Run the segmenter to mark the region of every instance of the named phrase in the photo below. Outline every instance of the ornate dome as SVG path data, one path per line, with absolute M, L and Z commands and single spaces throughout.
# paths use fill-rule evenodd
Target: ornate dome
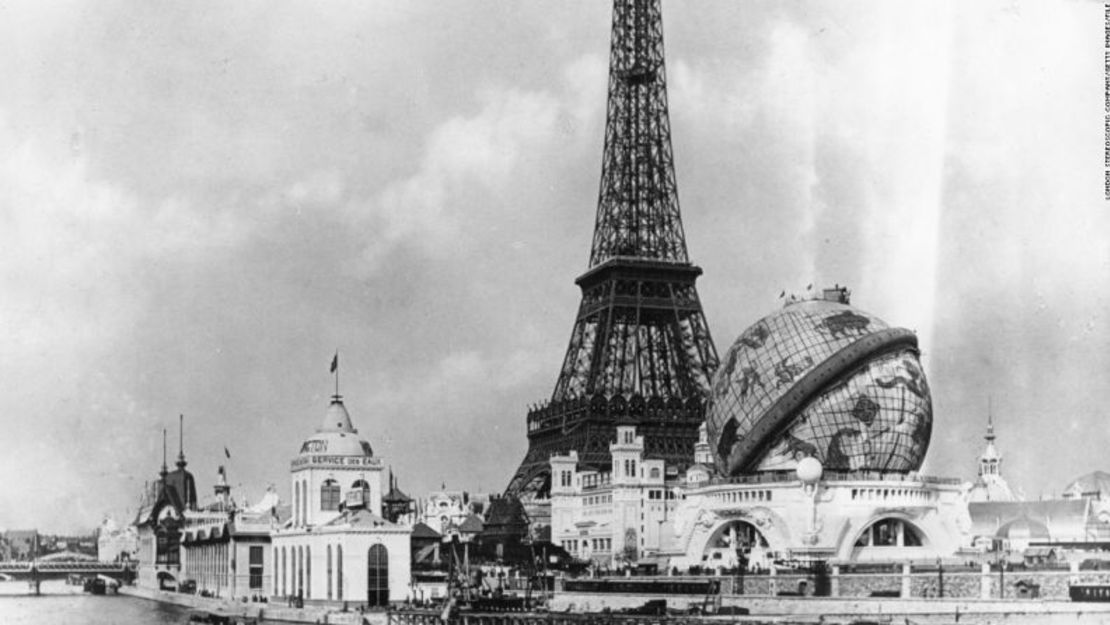
M 1077 498 L 1084 497 L 1100 499 L 1104 501 L 1110 500 L 1110 474 L 1103 471 L 1095 471 L 1083 475 L 1072 481 L 1064 490 L 1064 498 Z
M 891 328 L 880 319 L 846 305 L 846 291 L 832 290 L 833 299 L 794 301 L 748 328 L 729 349 L 713 381 L 707 413 L 707 426 L 720 466 L 725 474 L 794 469 L 802 457 L 816 457 L 827 470 L 867 470 L 908 472 L 920 468 L 931 436 L 932 409 L 930 392 L 918 358 L 916 335 L 905 329 Z
M 300 455 L 312 455 L 317 454 L 359 456 L 372 456 L 373 452 L 369 443 L 358 436 L 358 432 L 353 426 L 348 412 L 339 396 L 334 396 L 326 412 L 321 426 L 316 429 L 316 433 L 311 436 L 303 443 L 300 451 Z

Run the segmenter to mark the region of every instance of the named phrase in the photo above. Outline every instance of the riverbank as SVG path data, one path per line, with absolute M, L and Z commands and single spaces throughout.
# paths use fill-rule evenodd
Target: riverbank
M 740 595 L 723 595 L 721 605 L 747 608 L 755 621 L 764 618 L 780 621 L 816 623 L 825 618 L 827 622 L 845 622 L 865 618 L 880 620 L 892 619 L 896 623 L 972 623 L 977 625 L 1004 624 L 1110 623 L 1110 603 L 1080 603 L 1057 600 L 1017 599 L 995 600 L 932 598 L 928 599 L 795 597 Z M 660 596 L 641 594 L 565 593 L 555 594 L 551 608 L 555 612 L 598 611 L 607 609 L 617 611 L 640 606 L 652 599 L 666 599 L 668 608 L 683 609 L 695 606 L 702 607 L 705 602 L 704 596 Z
M 750 616 L 727 618 L 731 622 L 810 623 L 849 623 L 864 618 L 878 622 L 911 623 L 918 625 L 1023 625 L 1090 624 L 1110 622 L 1110 603 L 1074 603 L 1070 601 L 1014 599 L 1004 600 L 860 598 L 788 597 L 736 595 L 721 596 L 721 605 L 743 607 L 750 611 Z M 221 614 L 248 622 L 257 620 L 334 625 L 387 625 L 385 613 L 342 612 L 322 607 L 293 608 L 271 604 L 247 603 L 125 586 L 119 592 L 123 595 Z M 704 604 L 705 597 L 659 596 L 642 594 L 556 593 L 551 606 L 554 613 L 566 613 L 609 610 L 615 611 L 640 606 L 651 599 L 666 599 L 669 608 L 681 609 Z M 710 617 L 705 622 L 720 621 L 722 617 Z
M 83 586 L 67 584 L 65 580 L 45 580 L 40 583 L 39 595 L 83 595 Z M 27 579 L 16 581 L 0 581 L 0 596 L 35 596 Z
M 303 608 L 296 608 L 266 603 L 245 603 L 216 598 L 155 590 L 134 586 L 125 586 L 120 589 L 120 595 L 172 604 L 180 606 L 224 615 L 247 622 L 258 620 L 335 625 L 386 625 L 387 619 L 383 612 L 372 612 L 363 614 L 356 612 L 344 612 L 322 607 L 307 606 Z

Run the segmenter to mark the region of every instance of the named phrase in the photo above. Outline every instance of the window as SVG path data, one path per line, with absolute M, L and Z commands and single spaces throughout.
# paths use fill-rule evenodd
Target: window
M 330 601 L 333 595 L 332 576 L 333 567 L 332 554 L 332 549 L 331 545 L 327 545 L 326 550 L 326 598 Z
M 309 508 L 308 503 L 309 495 L 308 482 L 306 480 L 302 482 L 302 514 L 301 518 L 303 524 L 308 524 L 308 515 L 307 513 Z
M 320 503 L 320 510 L 325 511 L 333 511 L 338 510 L 340 499 L 340 488 L 337 482 L 331 479 L 327 479 L 321 486 Z
M 260 546 L 250 546 L 248 555 L 249 559 L 249 588 L 253 590 L 261 589 L 263 585 L 263 551 L 264 547 Z
M 295 586 L 296 593 L 303 597 L 305 578 L 305 569 L 304 546 L 299 546 L 295 548 L 296 577 Z
M 352 484 L 352 489 L 354 490 L 361 491 L 363 503 L 369 508 L 370 502 L 370 485 L 365 480 L 359 479 Z M 440 505 L 443 505 L 442 501 Z
M 287 551 L 286 547 L 282 547 L 281 552 L 281 595 L 288 595 L 287 579 L 286 574 L 288 564 Z
M 389 562 L 387 548 L 381 544 L 374 544 L 368 551 L 367 560 L 368 564 L 367 577 L 367 603 L 371 606 L 384 606 L 389 604 L 389 586 L 388 582 Z
M 336 554 L 336 599 L 342 601 L 344 596 L 343 589 L 343 551 L 341 545 L 337 545 Z
M 294 484 L 293 503 L 293 507 L 294 525 L 300 525 L 300 482 L 296 481 Z

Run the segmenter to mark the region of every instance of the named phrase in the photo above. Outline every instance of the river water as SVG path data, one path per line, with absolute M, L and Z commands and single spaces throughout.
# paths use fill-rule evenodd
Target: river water
M 142 599 L 119 595 L 99 596 L 84 594 L 78 586 L 67 586 L 63 580 L 43 582 L 40 596 L 30 596 L 27 582 L 0 582 L 0 625 L 185 625 L 188 621 L 189 608 Z
M 190 609 L 174 605 L 122 595 L 98 596 L 84 594 L 78 586 L 67 586 L 63 580 L 43 582 L 40 596 L 30 596 L 27 582 L 0 582 L 0 625 L 187 625 Z M 1065 614 L 1037 614 L 1036 604 L 1026 604 L 1027 613 L 1012 613 L 1003 615 L 969 614 L 956 615 L 952 614 L 916 615 L 909 619 L 897 618 L 891 622 L 900 625 L 906 621 L 918 625 L 1091 625 L 1110 623 L 1110 612 L 1084 612 Z M 769 621 L 812 624 L 818 620 L 815 615 L 798 616 L 794 618 L 769 617 Z M 831 623 L 848 623 L 855 619 L 849 617 L 832 617 L 824 622 Z M 261 621 L 258 625 L 289 625 L 272 621 Z

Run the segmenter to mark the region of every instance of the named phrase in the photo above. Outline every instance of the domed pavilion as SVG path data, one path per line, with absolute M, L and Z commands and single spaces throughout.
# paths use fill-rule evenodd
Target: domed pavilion
M 292 515 L 288 522 L 272 535 L 274 592 L 276 596 L 337 606 L 345 604 L 380 606 L 410 598 L 410 525 L 388 521 L 383 514 L 383 462 L 355 427 L 339 393 L 331 399 L 318 428 L 301 443 L 297 456 L 291 461 Z
M 923 561 L 957 557 L 969 522 L 959 479 L 925 477 L 918 473 L 928 449 L 933 425 L 932 400 L 913 331 L 889 325 L 875 315 L 850 306 L 848 289 L 836 287 L 813 299 L 789 298 L 784 307 L 760 319 L 740 335 L 727 352 L 713 380 L 707 411 L 707 434 L 716 459 L 717 475 L 707 481 L 692 481 L 676 513 L 675 532 L 684 554 L 670 559 L 675 566 L 771 568 L 778 561 L 799 565 Z

